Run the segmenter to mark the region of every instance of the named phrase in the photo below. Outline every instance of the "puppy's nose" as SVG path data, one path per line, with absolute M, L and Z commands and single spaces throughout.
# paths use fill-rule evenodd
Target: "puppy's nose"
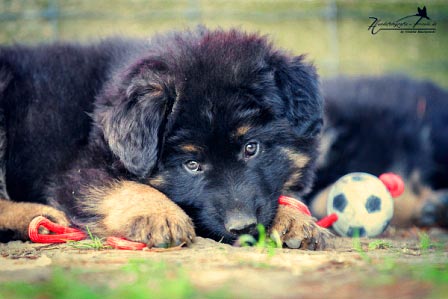
M 257 219 L 253 216 L 248 215 L 243 213 L 237 213 L 239 212 L 235 213 L 229 214 L 225 222 L 225 227 L 227 231 L 233 234 L 237 235 L 248 234 L 252 234 L 256 232 Z

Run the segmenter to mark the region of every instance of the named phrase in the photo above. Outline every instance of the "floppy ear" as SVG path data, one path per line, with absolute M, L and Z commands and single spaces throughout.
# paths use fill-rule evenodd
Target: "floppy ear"
M 113 153 L 119 158 L 128 171 L 140 178 L 144 178 L 148 176 L 156 164 L 163 134 L 165 123 L 168 115 L 171 111 L 175 98 L 175 93 L 169 77 L 166 73 L 166 67 L 162 62 L 147 59 L 139 62 L 127 70 L 123 75 L 114 79 L 97 102 L 96 120 L 103 132 L 105 139 Z
M 321 132 L 323 121 L 323 102 L 319 85 L 319 78 L 313 65 L 304 62 L 304 56 L 290 57 L 282 55 L 278 55 L 273 58 L 271 62 L 274 69 L 274 75 L 277 87 L 279 88 L 283 102 L 282 113 L 289 121 L 297 134 L 302 137 L 314 137 Z

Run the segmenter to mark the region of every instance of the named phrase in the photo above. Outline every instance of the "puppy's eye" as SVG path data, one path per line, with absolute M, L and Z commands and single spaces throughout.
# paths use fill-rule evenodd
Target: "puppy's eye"
M 259 144 L 256 142 L 250 142 L 246 144 L 244 150 L 244 154 L 245 158 L 250 158 L 255 156 L 258 152 L 259 148 Z
M 202 168 L 199 162 L 192 160 L 190 160 L 184 163 L 184 167 L 190 172 L 195 173 L 203 171 L 202 170 Z

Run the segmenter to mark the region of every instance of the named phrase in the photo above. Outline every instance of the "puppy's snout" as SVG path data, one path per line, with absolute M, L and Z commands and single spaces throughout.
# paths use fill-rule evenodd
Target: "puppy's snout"
M 232 213 L 227 216 L 225 223 L 225 227 L 227 231 L 235 235 L 249 234 L 253 234 L 256 232 L 257 220 L 254 216 L 249 215 L 239 212 L 235 212 L 237 213 Z

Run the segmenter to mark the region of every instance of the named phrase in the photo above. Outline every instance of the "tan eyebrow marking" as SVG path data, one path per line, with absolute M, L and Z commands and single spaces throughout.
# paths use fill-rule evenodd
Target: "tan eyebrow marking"
M 202 149 L 198 146 L 191 144 L 185 144 L 181 146 L 181 149 L 186 152 L 200 152 L 201 150 Z
M 240 137 L 246 134 L 251 128 L 252 127 L 248 125 L 245 125 L 238 127 L 235 133 L 236 138 L 237 137 Z
M 284 188 L 288 188 L 292 187 L 297 184 L 297 183 L 300 179 L 302 175 L 302 173 L 300 170 L 308 164 L 310 160 L 310 157 L 306 156 L 305 154 L 301 153 L 289 148 L 281 148 L 282 152 L 285 153 L 288 158 L 294 165 L 297 169 L 295 172 L 293 172 L 287 181 L 284 186 Z

